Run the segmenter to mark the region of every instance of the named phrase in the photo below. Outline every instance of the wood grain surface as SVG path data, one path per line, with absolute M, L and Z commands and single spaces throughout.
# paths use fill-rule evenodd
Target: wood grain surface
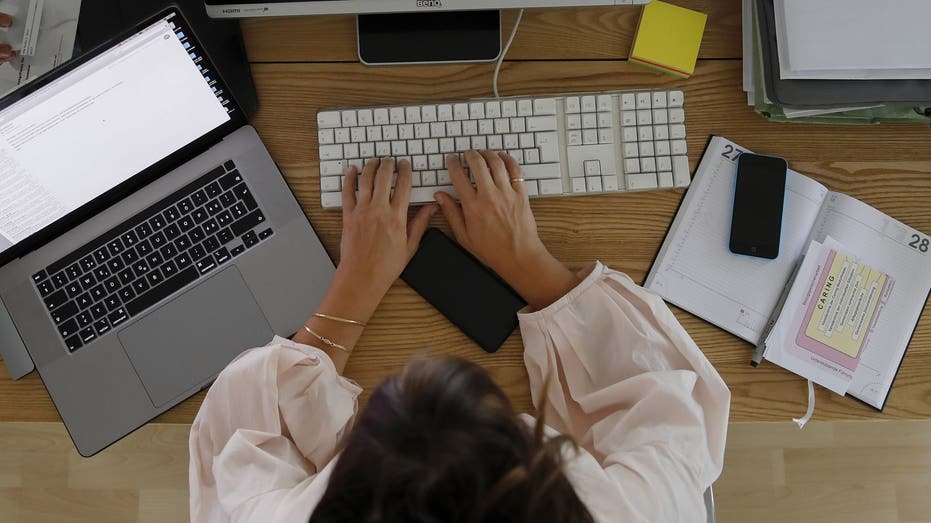
M 710 14 L 700 61 L 694 76 L 686 81 L 649 71 L 623 62 L 639 13 L 639 8 L 603 8 L 529 11 L 508 61 L 502 70 L 500 87 L 504 96 L 673 86 L 685 90 L 689 153 L 693 169 L 711 135 L 722 135 L 752 150 L 785 157 L 793 168 L 816 178 L 833 190 L 843 191 L 926 233 L 931 231 L 931 131 L 927 124 L 867 126 L 831 126 L 769 123 L 748 108 L 741 88 L 740 33 L 740 1 L 676 1 Z M 336 16 L 250 21 L 242 23 L 262 108 L 253 121 L 334 260 L 339 260 L 340 213 L 320 209 L 317 170 L 315 113 L 322 108 L 443 101 L 490 96 L 493 66 L 487 64 L 420 67 L 367 68 L 355 62 L 352 18 Z M 684 191 L 662 191 L 619 195 L 538 200 L 533 205 L 542 238 L 555 255 L 568 266 L 578 270 L 598 259 L 642 282 L 663 239 Z M 346 374 L 369 391 L 387 374 L 399 370 L 409 357 L 421 352 L 468 357 L 488 368 L 522 411 L 531 408 L 519 334 L 513 335 L 498 354 L 486 355 L 401 282 L 392 288 L 367 330 L 349 364 Z M 755 370 L 748 365 L 751 346 L 685 312 L 675 313 L 727 382 L 733 393 L 731 420 L 785 420 L 805 412 L 805 381 L 768 363 Z M 819 388 L 815 419 L 931 419 L 931 307 L 926 307 L 883 414 Z M 0 421 L 51 421 L 59 418 L 36 374 L 13 383 L 2 369 L 0 373 Z M 198 394 L 159 418 L 164 423 L 191 423 L 204 394 Z M 438 218 L 433 225 L 446 228 Z

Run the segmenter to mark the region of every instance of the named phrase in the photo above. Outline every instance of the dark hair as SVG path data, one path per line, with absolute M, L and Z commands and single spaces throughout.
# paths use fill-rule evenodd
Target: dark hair
M 533 430 L 516 415 L 507 397 L 482 367 L 461 359 L 448 358 L 436 360 L 414 359 L 399 376 L 389 377 L 377 388 L 353 428 L 333 470 L 326 492 L 310 519 L 310 523 L 474 523 L 529 522 L 590 523 L 594 521 L 562 471 L 561 448 L 567 444 L 576 445 L 566 436 L 544 439 L 542 415 Z

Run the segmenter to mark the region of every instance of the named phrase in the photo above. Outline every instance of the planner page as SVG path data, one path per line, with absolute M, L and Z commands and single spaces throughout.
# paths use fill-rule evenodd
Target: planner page
M 655 292 L 667 301 L 751 343 L 758 343 L 789 278 L 807 245 L 808 238 L 828 191 L 824 186 L 792 170 L 788 171 L 780 254 L 774 261 L 734 254 L 729 249 L 729 241 L 738 156 L 748 150 L 722 137 L 714 137 L 710 142 L 677 215 L 645 283 L 645 287 Z

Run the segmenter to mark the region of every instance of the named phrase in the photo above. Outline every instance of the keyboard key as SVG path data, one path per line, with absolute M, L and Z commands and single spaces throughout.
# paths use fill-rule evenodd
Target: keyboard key
M 108 320 L 106 318 L 102 318 L 94 323 L 94 328 L 98 336 L 102 336 L 111 330 L 111 327 Z
M 79 280 L 79 282 L 84 289 L 89 289 L 97 283 L 97 280 L 92 273 L 87 273 L 82 276 Z
M 93 318 L 89 311 L 84 311 L 75 316 L 76 321 L 77 321 L 79 328 L 85 328 L 93 323 Z
M 86 292 L 75 298 L 75 302 L 80 309 L 85 309 L 91 306 L 94 300 L 91 297 L 89 293 Z
M 217 265 L 212 256 L 208 256 L 200 260 L 196 263 L 196 267 L 200 274 L 202 275 L 207 273 L 214 269 Z
M 178 272 L 178 268 L 173 261 L 169 260 L 159 268 L 165 278 L 169 278 Z
M 38 284 L 39 283 L 45 280 L 48 276 L 45 270 L 41 270 L 32 276 L 34 283 Z
M 65 289 L 68 295 L 68 297 L 72 299 L 79 295 L 83 290 L 78 282 L 75 281 L 70 283 L 65 286 Z
M 220 243 L 215 236 L 209 236 L 202 244 L 204 248 L 208 252 L 212 252 L 216 250 L 220 247 Z
M 144 257 L 154 251 L 152 243 L 151 244 L 149 239 L 141 241 L 136 247 L 135 250 L 139 257 Z
M 89 290 L 92 299 L 95 301 L 98 301 L 104 298 L 107 294 L 105 286 L 102 284 L 100 284 Z
M 255 245 L 259 242 L 259 240 L 255 232 L 250 230 L 249 232 L 242 236 L 244 244 L 248 249 Z
M 97 335 L 93 328 L 94 327 L 89 327 L 82 330 L 79 335 L 82 343 L 85 345 L 96 339 Z
M 206 235 L 201 227 L 196 227 L 187 234 L 192 244 L 196 244 L 201 242 L 206 236 Z
M 104 287 L 108 293 L 113 293 L 117 291 L 121 286 L 119 279 L 115 276 L 114 276 L 104 282 Z
M 121 324 L 129 319 L 129 316 L 124 308 L 121 307 L 110 313 L 107 317 L 108 320 L 113 327 L 115 327 Z
M 223 264 L 231 259 L 231 255 L 226 248 L 221 248 L 213 253 L 213 257 L 217 264 Z
M 244 245 L 238 245 L 232 249 L 231 254 L 234 258 L 235 257 L 243 253 L 246 249 Z
M 152 234 L 152 229 L 148 222 L 145 222 L 136 227 L 134 230 L 137 236 L 140 240 L 147 237 Z
M 157 215 L 152 218 L 148 222 L 154 231 L 158 231 L 164 227 L 167 223 L 161 215 Z M 202 194 L 204 192 L 198 191 Z
M 67 277 L 71 280 L 75 280 L 80 276 L 82 272 L 80 266 L 76 263 L 74 263 L 64 270 Z
M 43 281 L 36 286 L 39 292 L 40 296 L 45 297 L 53 293 L 55 289 L 50 281 Z
M 124 260 L 120 257 L 115 257 L 107 262 L 107 268 L 110 270 L 111 274 L 116 273 L 123 269 L 125 266 Z
M 184 198 L 177 204 L 177 208 L 182 215 L 190 213 L 194 208 L 194 207 L 190 199 Z M 138 227 L 137 232 L 138 234 Z
M 112 273 L 106 265 L 101 265 L 95 269 L 93 273 L 98 281 L 102 281 L 109 277 Z
M 207 252 L 202 245 L 197 245 L 189 251 L 191 257 L 193 261 L 197 261 L 201 259 L 207 255 Z
M 126 268 L 118 273 L 118 277 L 121 285 L 127 285 L 131 283 L 135 276 L 131 268 Z
M 135 298 L 136 295 L 131 286 L 127 286 L 120 290 L 118 294 L 120 298 L 123 302 L 128 302 Z
M 171 206 L 162 213 L 167 223 L 172 223 L 176 221 L 182 215 L 175 206 Z
M 179 253 L 180 252 L 186 251 L 192 244 L 190 240 L 187 235 L 181 235 L 173 243 Z
M 208 219 L 202 226 L 203 230 L 206 235 L 211 235 L 215 233 L 219 230 L 219 225 L 215 219 Z
M 222 211 L 223 207 L 221 203 L 220 203 L 218 199 L 214 199 L 209 202 L 205 207 L 205 209 L 210 216 L 214 216 Z
M 144 260 L 140 260 L 133 265 L 132 269 L 136 277 L 141 277 L 149 271 L 149 266 Z
M 199 190 L 191 195 L 191 199 L 195 207 L 198 207 L 206 203 L 208 200 L 206 193 L 202 190 Z
M 209 217 L 208 213 L 202 208 L 200 208 L 195 210 L 195 211 L 191 213 L 191 217 L 196 224 L 200 224 L 207 220 Z
M 149 267 L 152 268 L 158 267 L 164 260 L 160 253 L 155 252 L 146 257 L 146 261 Z
M 164 260 L 168 260 L 174 258 L 178 253 L 178 249 L 173 243 L 169 243 L 159 251 Z
M 97 264 L 92 255 L 90 255 L 81 259 L 79 263 L 81 267 L 85 272 L 93 269 Z
M 238 171 L 234 171 L 222 177 L 218 182 L 221 188 L 226 191 L 237 185 L 242 182 L 242 177 Z
M 165 278 L 164 277 L 159 269 L 153 269 L 146 275 L 146 279 L 152 287 L 156 286 L 162 282 Z
M 178 268 L 179 269 L 183 269 L 191 265 L 193 261 L 190 254 L 186 253 L 181 253 L 173 260 Z
M 61 288 L 67 284 L 69 280 L 67 276 L 63 273 L 65 272 L 61 272 L 54 275 L 51 279 L 53 284 L 56 289 Z
M 177 224 L 169 224 L 163 231 L 165 238 L 170 241 L 175 239 L 181 234 L 181 230 Z
M 83 346 L 80 335 L 75 335 L 65 340 L 65 344 L 68 349 L 72 352 L 79 349 Z
M 76 302 L 70 301 L 52 311 L 51 316 L 53 320 L 56 324 L 61 324 L 79 312 Z
M 240 236 L 249 230 L 265 222 L 264 214 L 260 210 L 256 210 L 232 224 L 230 228 L 235 236 Z
M 148 283 L 144 277 L 133 282 L 132 287 L 137 296 L 141 296 L 144 292 L 148 290 L 150 287 Z
M 270 237 L 274 234 L 273 230 L 270 228 L 259 233 L 259 239 L 262 240 L 266 239 Z
M 182 232 L 187 232 L 196 225 L 195 224 L 192 218 L 187 216 L 178 221 L 178 226 Z
M 95 321 L 100 319 L 106 316 L 107 312 L 105 307 L 101 302 L 92 306 L 89 311 L 94 319 Z
M 56 309 L 68 301 L 68 297 L 66 291 L 62 289 L 44 298 L 44 302 L 47 308 L 50 310 Z
M 104 300 L 104 304 L 107 308 L 109 312 L 113 312 L 121 306 L 121 303 L 119 297 L 114 295 L 108 297 Z
M 220 195 L 222 191 L 221 187 L 218 182 L 212 182 L 206 186 L 204 190 L 209 198 L 214 198 Z

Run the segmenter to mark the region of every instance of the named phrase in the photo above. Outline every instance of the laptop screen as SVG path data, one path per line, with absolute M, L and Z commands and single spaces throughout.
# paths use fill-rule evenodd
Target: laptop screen
M 180 19 L 172 14 L 145 28 L 17 101 L 0 110 L 0 254 L 83 206 L 231 120 L 232 104 L 215 78 L 197 44 L 188 37 Z

